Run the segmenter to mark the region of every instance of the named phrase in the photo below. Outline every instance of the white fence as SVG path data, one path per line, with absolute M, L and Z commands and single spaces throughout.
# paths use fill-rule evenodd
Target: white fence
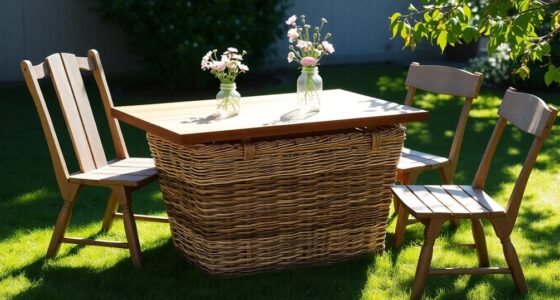
M 107 72 L 121 72 L 139 69 L 138 59 L 129 54 L 124 35 L 116 25 L 102 21 L 97 13 L 91 10 L 92 0 L 0 0 L 0 81 L 10 81 L 22 79 L 18 63 L 23 59 L 29 59 L 35 64 L 54 52 L 70 52 L 84 55 L 89 48 L 97 48 L 100 52 Z M 330 20 L 327 28 L 333 35 L 333 42 L 337 51 L 334 55 L 323 60 L 323 64 L 338 63 L 352 63 L 382 61 L 398 61 L 407 63 L 413 59 L 438 56 L 437 49 L 420 47 L 413 53 L 401 49 L 401 40 L 389 40 L 388 17 L 393 11 L 406 9 L 408 1 L 350 0 L 294 0 L 294 4 L 287 14 L 306 15 L 309 22 L 316 25 L 322 16 Z M 286 38 L 277 42 L 277 56 L 270 61 L 270 67 L 287 66 L 285 59 L 288 44 Z

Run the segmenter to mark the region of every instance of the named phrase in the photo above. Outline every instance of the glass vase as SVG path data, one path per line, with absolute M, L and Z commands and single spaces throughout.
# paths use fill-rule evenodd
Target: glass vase
M 240 110 L 240 104 L 241 96 L 237 90 L 235 83 L 220 83 L 220 90 L 216 96 L 217 104 L 217 111 L 221 118 L 228 118 L 233 117 L 239 114 Z
M 320 109 L 320 99 L 323 88 L 323 82 L 321 78 L 318 73 L 318 67 L 302 67 L 302 71 L 300 75 L 297 80 L 297 109 L 300 114 L 306 114 L 318 112 Z

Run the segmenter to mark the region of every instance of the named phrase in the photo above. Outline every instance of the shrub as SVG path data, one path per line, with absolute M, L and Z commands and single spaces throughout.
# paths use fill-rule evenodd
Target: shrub
M 258 66 L 271 51 L 271 47 L 276 39 L 283 34 L 284 25 L 283 20 L 290 0 L 156 0 L 96 0 L 96 8 L 104 18 L 115 22 L 121 26 L 126 33 L 131 51 L 142 59 L 147 72 L 156 76 L 167 85 L 174 88 L 185 87 L 201 87 L 212 78 L 201 73 L 200 68 L 201 57 L 208 51 L 216 48 L 223 50 L 229 46 L 247 50 L 246 63 L 253 67 Z
M 491 56 L 486 55 L 473 58 L 469 60 L 469 65 L 466 69 L 472 72 L 479 72 L 484 74 L 484 83 L 496 86 L 505 86 L 513 84 L 513 73 L 514 65 L 509 56 L 511 50 L 507 44 L 504 44 L 499 46 Z

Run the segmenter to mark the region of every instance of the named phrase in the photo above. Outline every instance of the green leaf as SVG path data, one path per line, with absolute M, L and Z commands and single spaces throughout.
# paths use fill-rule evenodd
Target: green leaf
M 400 34 L 403 39 L 406 39 L 408 37 L 411 30 L 411 28 L 409 24 L 407 23 L 400 23 L 403 24 L 403 25 L 401 29 Z
M 549 55 L 551 50 L 551 46 L 548 42 L 544 42 L 543 44 L 542 42 L 541 48 L 542 46 L 543 55 Z
M 435 21 L 439 20 L 440 16 L 440 11 L 437 9 L 433 11 L 432 14 L 431 18 L 434 20 L 437 20 Z
M 530 8 L 531 0 L 523 0 L 518 3 L 518 8 L 520 12 L 523 12 L 529 9 Z
M 556 30 L 556 29 L 560 28 L 560 12 L 555 12 L 555 13 L 552 18 L 551 24 L 551 28 L 552 30 Z
M 529 77 L 530 75 L 530 70 L 527 65 L 523 64 L 514 72 L 516 73 L 523 79 L 525 79 Z
M 424 23 L 420 22 L 419 22 L 415 24 L 413 32 L 413 36 L 415 40 L 421 40 L 425 33 L 425 28 L 426 30 Z
M 472 16 L 471 10 L 466 3 L 464 3 L 462 9 L 463 7 L 463 11 L 466 16 L 470 19 Z
M 443 54 L 444 49 L 446 48 L 447 42 L 447 38 L 448 32 L 446 31 L 441 31 L 437 39 L 437 43 L 440 47 Z
M 549 65 L 548 71 L 545 74 L 545 84 L 548 86 L 553 82 L 555 81 L 560 83 L 560 70 L 556 68 L 552 65 Z
M 558 72 L 554 66 L 553 65 L 549 65 L 548 67 L 548 71 L 544 75 L 544 83 L 548 86 L 552 83 L 557 76 Z
M 391 40 L 392 39 L 401 31 L 404 26 L 405 25 L 401 22 L 398 22 L 393 25 L 392 34 Z
M 418 11 L 415 6 L 411 3 L 410 2 L 408 9 L 409 11 L 418 12 Z
M 390 17 L 391 23 L 392 25 L 395 21 L 396 20 L 401 16 L 401 13 L 397 12 L 396 12 Z
M 474 38 L 473 32 L 470 28 L 466 27 L 464 31 L 463 29 L 462 38 L 466 43 L 470 43 Z

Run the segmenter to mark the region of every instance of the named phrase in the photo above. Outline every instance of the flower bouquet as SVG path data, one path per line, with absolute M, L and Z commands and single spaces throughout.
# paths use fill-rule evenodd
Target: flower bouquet
M 320 26 L 311 30 L 311 26 L 307 24 L 303 14 L 300 18 L 303 26 L 297 25 L 297 17 L 293 14 L 285 23 L 291 27 L 286 34 L 290 43 L 288 56 L 287 59 L 289 63 L 294 61 L 300 64 L 302 72 L 297 81 L 297 89 L 298 109 L 301 113 L 306 114 L 316 112 L 320 110 L 320 94 L 323 88 L 322 78 L 318 75 L 318 65 L 320 60 L 324 55 L 328 55 L 335 52 L 334 46 L 327 40 L 332 36 L 329 32 L 323 37 L 321 33 L 323 27 L 328 21 L 322 17 Z
M 218 113 L 221 117 L 226 118 L 232 117 L 238 115 L 240 110 L 240 101 L 241 97 L 237 90 L 235 81 L 239 73 L 247 72 L 249 69 L 247 65 L 241 63 L 246 52 L 244 50 L 240 53 L 236 48 L 230 47 L 221 55 L 219 61 L 217 55 L 217 50 L 215 49 L 207 53 L 202 57 L 201 66 L 201 70 L 209 70 L 214 76 L 220 80 L 220 90 L 216 96 Z

